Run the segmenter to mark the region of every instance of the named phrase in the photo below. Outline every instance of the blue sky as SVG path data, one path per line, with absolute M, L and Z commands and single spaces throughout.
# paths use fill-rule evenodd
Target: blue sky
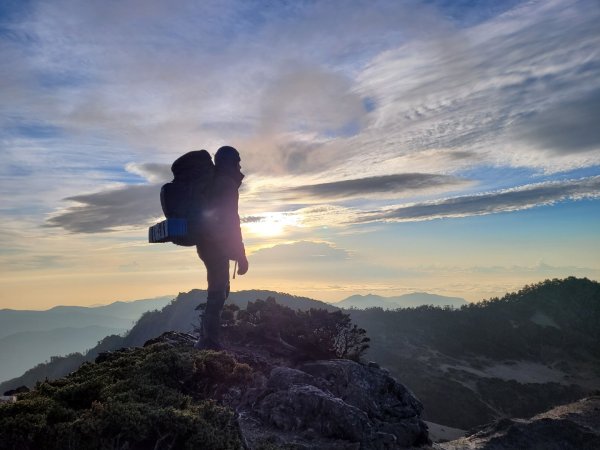
M 53 2 L 7 1 L 0 8 L 0 190 L 2 222 L 0 237 L 0 307 L 39 308 L 61 303 L 88 304 L 178 293 L 204 284 L 203 268 L 191 250 L 145 243 L 146 227 L 161 217 L 157 191 L 170 176 L 169 163 L 187 150 L 233 145 L 241 150 L 246 177 L 240 207 L 252 270 L 235 281 L 234 289 L 266 288 L 334 301 L 355 293 L 401 294 L 415 290 L 462 296 L 472 301 L 497 295 L 545 278 L 575 275 L 599 279 L 600 143 L 600 5 L 595 1 L 293 1 L 132 1 L 82 2 L 58 0 Z

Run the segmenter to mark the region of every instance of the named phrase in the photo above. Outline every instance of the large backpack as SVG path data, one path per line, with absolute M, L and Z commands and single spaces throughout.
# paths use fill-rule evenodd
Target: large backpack
M 171 242 L 183 246 L 192 246 L 198 244 L 206 230 L 206 218 L 210 192 L 214 175 L 214 165 L 209 153 L 205 150 L 199 150 L 186 153 L 175 161 L 171 168 L 174 176 L 174 180 L 162 186 L 160 194 L 161 204 L 166 220 L 149 228 L 149 242 Z

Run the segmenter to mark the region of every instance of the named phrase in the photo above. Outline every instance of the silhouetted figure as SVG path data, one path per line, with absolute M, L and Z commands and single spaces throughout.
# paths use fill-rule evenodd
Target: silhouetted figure
M 202 236 L 196 247 L 199 256 L 206 266 L 208 283 L 207 303 L 202 319 L 202 333 L 196 345 L 197 348 L 219 349 L 220 314 L 230 290 L 229 271 L 229 260 L 237 261 L 239 275 L 244 275 L 248 270 L 248 262 L 242 237 L 238 208 L 239 194 L 238 190 L 244 177 L 241 171 L 239 152 L 235 148 L 228 146 L 220 147 L 214 157 L 215 167 L 214 177 L 209 196 L 209 207 L 205 210 L 208 215 L 206 222 L 208 229 Z

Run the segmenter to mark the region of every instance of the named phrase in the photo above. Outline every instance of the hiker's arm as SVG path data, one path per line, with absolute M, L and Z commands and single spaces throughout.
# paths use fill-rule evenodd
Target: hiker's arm
M 238 211 L 239 194 L 237 188 L 233 182 L 229 182 L 222 178 L 216 187 L 217 197 L 214 199 L 219 211 L 220 233 L 222 242 L 230 259 L 235 260 L 243 267 L 245 261 L 247 263 L 241 230 L 240 219 Z

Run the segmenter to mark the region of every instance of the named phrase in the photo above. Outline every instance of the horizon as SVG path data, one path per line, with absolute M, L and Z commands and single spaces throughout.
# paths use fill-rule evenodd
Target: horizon
M 213 154 L 222 145 L 232 145 L 240 151 L 245 178 L 240 193 L 240 216 L 250 264 L 249 273 L 232 280 L 232 290 L 271 290 L 331 302 L 368 293 L 387 297 L 419 292 L 463 298 L 470 302 L 501 296 L 542 280 L 572 276 L 600 280 L 600 135 L 597 124 L 600 111 L 600 4 L 593 0 L 447 2 L 443 0 L 274 3 L 265 1 L 181 2 L 176 9 L 164 0 L 110 3 L 11 1 L 0 4 L 0 55 L 1 67 L 0 146 L 4 162 L 0 170 L 0 308 L 44 310 L 56 306 L 83 306 L 132 299 L 154 298 L 206 287 L 204 267 L 193 248 L 147 243 L 147 227 L 161 220 L 159 187 L 171 179 L 170 165 L 180 154 L 203 147 Z
M 23 311 L 37 311 L 41 312 L 50 310 L 61 307 L 74 307 L 95 308 L 113 305 L 117 303 L 131 303 L 136 302 L 156 300 L 167 297 L 172 297 L 173 301 L 181 294 L 185 294 L 195 290 L 207 290 L 200 288 L 192 288 L 190 291 L 164 295 L 148 298 L 138 298 L 127 300 L 116 300 L 105 303 L 100 303 L 88 305 L 84 305 L 72 304 L 68 305 L 64 304 L 57 304 L 44 309 L 7 308 L 0 308 L 0 311 L 4 310 Z M 431 295 L 436 296 L 460 299 L 465 300 L 466 304 L 475 303 L 491 300 L 495 298 L 484 298 L 474 301 L 470 301 L 462 297 L 445 296 L 432 292 L 416 291 L 398 295 L 390 296 L 385 296 L 371 293 L 361 294 L 352 294 L 344 296 L 334 300 L 323 300 L 323 299 L 301 296 L 313 300 L 334 305 L 353 297 L 367 297 L 372 296 L 386 299 L 395 298 L 417 294 Z M 230 291 L 233 293 L 238 293 L 252 291 L 266 291 L 275 292 L 264 289 L 250 289 L 239 291 Z M 503 294 L 496 297 L 501 299 L 505 295 L 517 292 L 515 291 L 508 291 Z M 532 284 L 544 283 L 551 280 L 547 279 Z M 287 295 L 296 295 L 284 292 L 276 292 L 277 293 Z M 599 280 L 589 280 L 598 284 Z

